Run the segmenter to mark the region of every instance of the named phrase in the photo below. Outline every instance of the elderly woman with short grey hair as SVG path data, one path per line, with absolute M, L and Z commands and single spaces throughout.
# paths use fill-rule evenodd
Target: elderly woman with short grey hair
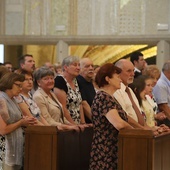
M 65 116 L 71 123 L 78 124 L 85 124 L 84 113 L 82 107 L 82 100 L 78 84 L 76 78 L 79 74 L 80 70 L 80 67 L 79 58 L 75 56 L 69 56 L 65 58 L 64 57 L 62 64 L 62 68 L 63 74 L 56 77 L 55 80 L 55 85 L 54 92 L 63 106 Z
M 42 67 L 40 68 L 34 72 L 34 87 L 36 90 L 33 96 L 33 100 L 35 101 L 39 108 L 43 117 L 47 121 L 49 125 L 53 126 L 57 126 L 59 130 L 69 129 L 73 129 L 77 130 L 78 128 L 79 127 L 71 126 L 72 124 L 64 117 L 63 110 L 61 103 L 60 103 L 55 95 L 52 90 L 54 86 L 54 72 L 49 68 L 45 67 Z

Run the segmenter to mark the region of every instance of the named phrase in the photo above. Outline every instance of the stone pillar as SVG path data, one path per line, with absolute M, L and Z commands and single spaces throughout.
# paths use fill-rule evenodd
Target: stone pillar
M 23 46 L 21 45 L 5 45 L 4 48 L 4 62 L 10 61 L 12 64 L 14 68 L 18 68 L 19 66 L 19 57 L 23 56 L 22 55 L 23 50 Z
M 159 69 L 161 70 L 163 65 L 165 61 L 170 60 L 170 45 L 167 41 L 163 40 L 162 40 L 158 42 L 157 47 L 157 54 L 156 63 Z
M 62 63 L 62 60 L 69 55 L 69 49 L 68 44 L 61 40 L 57 43 L 57 61 L 61 63 Z
M 1 0 L 0 3 L 0 35 L 4 35 L 5 31 L 4 32 L 5 28 L 5 0 Z

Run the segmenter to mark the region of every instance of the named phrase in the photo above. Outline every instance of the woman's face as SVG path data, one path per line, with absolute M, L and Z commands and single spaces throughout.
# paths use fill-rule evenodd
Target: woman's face
M 80 63 L 78 62 L 74 62 L 72 63 L 68 66 L 65 66 L 65 71 L 69 74 L 74 77 L 77 77 L 79 75 L 80 71 Z
M 145 87 L 144 91 L 146 95 L 152 95 L 153 85 L 153 79 L 149 79 L 145 80 Z
M 18 94 L 21 93 L 22 87 L 22 85 L 23 83 L 19 81 L 17 81 L 15 82 L 14 83 L 12 87 L 11 92 L 13 97 L 16 96 L 20 95 Z
M 22 85 L 22 91 L 24 91 L 28 93 L 33 87 L 33 79 L 31 75 L 27 75 L 26 73 L 25 78 L 25 80 Z
M 120 78 L 120 75 L 116 73 L 115 72 L 112 76 L 112 78 L 109 78 L 109 79 L 108 83 L 113 87 L 115 88 L 113 89 L 117 89 L 116 90 L 121 88 L 121 82 L 122 82 Z
M 154 73 L 151 75 L 153 83 L 153 88 L 155 86 L 160 76 L 160 74 L 156 73 Z
M 49 92 L 52 88 L 53 90 L 54 84 L 54 76 L 50 75 L 48 75 L 44 77 L 39 80 L 38 81 L 38 86 L 41 87 L 44 91 Z

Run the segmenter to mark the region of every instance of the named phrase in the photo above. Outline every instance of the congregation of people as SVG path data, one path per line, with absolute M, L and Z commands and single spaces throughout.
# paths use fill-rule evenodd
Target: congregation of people
M 69 56 L 64 58 L 61 64 L 53 64 L 48 61 L 40 67 L 36 68 L 36 64 L 32 55 L 26 54 L 19 58 L 19 68 L 14 69 L 12 63 L 6 62 L 0 65 L 0 169 L 5 170 L 22 170 L 24 162 L 24 131 L 27 126 L 55 126 L 60 130 L 69 130 L 82 131 L 86 128 L 93 127 L 93 136 L 90 155 L 89 166 L 89 170 L 114 170 L 118 169 L 118 135 L 120 130 L 125 129 L 136 129 L 151 130 L 154 136 L 170 130 L 170 61 L 165 61 L 161 72 L 156 65 L 151 65 L 147 64 L 141 52 L 135 52 L 131 54 L 130 59 L 121 59 L 113 63 L 107 63 L 103 65 L 94 65 L 92 60 L 88 58 L 81 58 L 74 56 Z

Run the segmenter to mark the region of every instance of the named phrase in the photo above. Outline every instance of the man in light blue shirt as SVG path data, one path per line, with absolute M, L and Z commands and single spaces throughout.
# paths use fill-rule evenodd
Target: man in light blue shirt
M 168 119 L 163 123 L 167 123 L 165 124 L 170 125 L 170 120 L 169 122 L 170 118 L 170 60 L 166 62 L 165 62 L 163 66 L 161 76 L 158 81 L 153 90 L 153 93 L 159 108 L 159 110 L 164 112 Z

